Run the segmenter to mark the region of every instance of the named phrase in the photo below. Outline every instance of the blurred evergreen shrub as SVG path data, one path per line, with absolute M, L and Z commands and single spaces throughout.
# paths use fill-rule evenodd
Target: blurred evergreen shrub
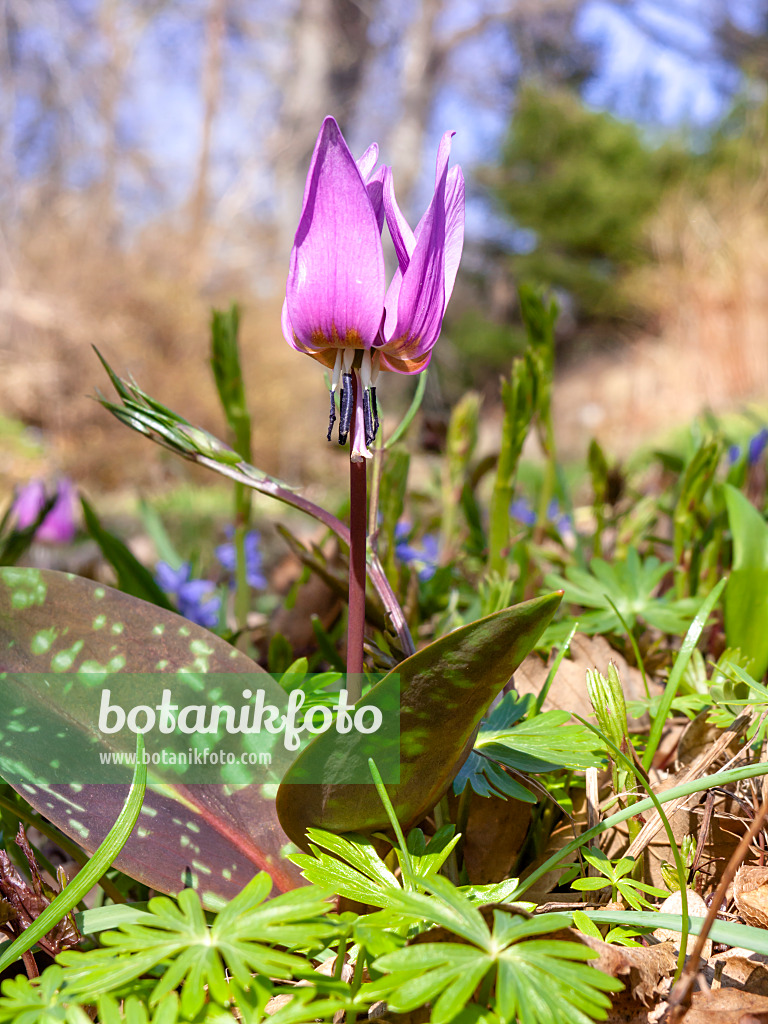
M 509 256 L 514 277 L 561 289 L 572 297 L 577 320 L 612 318 L 632 313 L 632 303 L 619 286 L 622 273 L 649 256 L 644 236 L 645 225 L 666 189 L 680 180 L 690 165 L 691 156 L 671 141 L 655 147 L 636 125 L 587 108 L 577 95 L 564 90 L 551 91 L 529 84 L 520 90 L 500 166 L 486 172 L 485 178 L 502 213 L 533 233 L 532 249 Z

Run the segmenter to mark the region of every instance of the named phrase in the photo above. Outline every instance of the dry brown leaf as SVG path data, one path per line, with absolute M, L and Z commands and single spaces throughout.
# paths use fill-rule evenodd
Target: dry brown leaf
M 667 778 L 660 788 L 664 789 L 705 776 L 711 765 L 715 764 L 736 736 L 742 731 L 748 716 L 741 716 L 726 730 L 721 730 L 718 738 L 701 752 L 690 765 L 675 776 Z M 662 829 L 662 823 L 658 813 L 654 811 L 649 817 L 638 836 L 634 840 L 625 855 L 636 857 L 644 850 L 651 840 Z M 692 800 L 701 799 L 697 796 L 679 798 L 667 806 L 666 813 L 671 820 L 677 809 L 690 804 Z
M 641 1003 L 634 999 L 627 989 L 620 992 L 611 994 L 611 1006 L 605 1024 L 649 1024 L 651 1017 L 651 1012 Z
M 282 634 L 290 643 L 295 657 L 310 653 L 316 643 L 312 622 L 312 615 L 317 614 L 324 629 L 330 629 L 341 609 L 341 603 L 338 596 L 328 584 L 314 573 L 299 589 L 295 599 L 290 608 L 283 604 L 277 610 L 273 616 L 269 626 L 270 635 Z M 297 578 L 302 567 L 297 558 L 291 563 Z
M 269 1015 L 273 1015 L 279 1010 L 286 1006 L 293 998 L 291 994 L 285 993 L 270 998 L 264 1008 L 264 1012 Z
M 628 845 L 628 828 L 625 822 L 613 830 L 604 847 L 605 853 L 612 858 L 622 855 L 637 857 L 645 849 L 643 881 L 653 885 L 665 887 L 661 867 L 664 862 L 672 863 L 674 858 L 666 832 L 662 829 L 656 811 L 648 813 L 648 824 L 643 827 L 637 839 Z M 730 796 L 718 795 L 703 852 L 703 865 L 709 865 L 715 881 L 736 848 L 743 832 L 743 814 L 738 804 Z M 678 846 L 687 834 L 698 838 L 702 823 L 704 811 L 702 806 L 684 807 L 679 805 L 701 798 L 697 795 L 668 803 L 665 808 Z M 687 780 L 687 772 L 683 771 L 653 787 L 658 794 Z
M 568 657 L 563 659 L 543 704 L 543 710 L 564 709 L 591 719 L 592 709 L 586 690 L 586 669 L 595 669 L 607 675 L 609 661 L 615 663 L 622 681 L 625 698 L 629 700 L 645 697 L 645 692 L 640 671 L 630 666 L 623 657 L 601 636 L 590 637 L 576 632 L 571 642 Z M 514 675 L 514 688 L 521 695 L 529 693 L 537 695 L 544 684 L 550 667 L 535 654 L 525 659 Z
M 768 867 L 742 866 L 735 875 L 733 885 L 733 896 L 739 913 L 747 925 L 763 928 L 768 928 Z
M 768 1024 L 768 997 L 742 991 L 732 988 L 721 988 L 706 992 L 698 992 L 693 995 L 691 1008 L 682 1017 L 681 1024 Z
M 554 854 L 559 852 L 586 828 L 586 808 L 584 790 L 574 790 L 574 798 L 573 815 L 571 820 L 567 819 L 556 827 L 550 835 L 545 848 L 536 860 L 528 866 L 522 874 L 522 879 L 539 867 Z M 558 885 L 563 873 L 577 858 L 578 853 L 574 852 L 539 879 L 534 889 L 528 891 L 527 899 L 537 903 L 544 902 L 547 895 Z M 558 894 L 558 900 L 566 899 L 565 894 Z M 582 899 L 582 894 L 577 894 L 578 899 Z
M 710 714 L 710 709 L 705 709 L 687 724 L 679 740 L 677 754 L 678 767 L 686 767 L 694 762 L 697 757 L 707 756 L 712 749 L 725 734 L 724 730 L 706 721 Z M 743 734 L 728 733 L 728 746 L 711 765 L 713 769 L 739 753 L 743 746 Z
M 464 857 L 470 883 L 485 884 L 500 881 L 507 877 L 516 860 L 526 836 L 530 822 L 532 805 L 513 800 L 503 800 L 493 797 L 483 797 L 473 792 L 470 797 L 470 808 L 464 850 Z M 449 800 L 453 812 L 459 800 L 450 794 Z
M 738 987 L 744 991 L 768 997 L 768 957 L 743 948 L 735 947 L 722 953 L 714 954 L 709 958 L 704 974 L 707 981 L 723 987 Z
M 599 954 L 599 958 L 590 964 L 607 974 L 625 981 L 632 998 L 647 1007 L 652 1006 L 661 994 L 665 995 L 668 987 L 666 983 L 675 971 L 677 956 L 672 942 L 662 942 L 653 946 L 623 947 L 611 944 L 589 936 L 583 936 L 582 941 L 591 949 Z
M 706 918 L 708 911 L 707 905 L 701 896 L 692 890 L 686 890 L 687 899 L 688 917 Z M 680 892 L 674 892 L 666 898 L 658 908 L 659 913 L 682 915 L 682 898 Z M 662 928 L 657 928 L 652 934 L 662 942 L 671 941 L 674 945 L 675 949 L 679 949 L 681 932 Z M 693 952 L 698 936 L 691 933 L 688 937 L 686 947 L 686 954 L 689 955 Z M 708 938 L 705 943 L 702 955 L 707 960 L 712 955 L 712 941 Z

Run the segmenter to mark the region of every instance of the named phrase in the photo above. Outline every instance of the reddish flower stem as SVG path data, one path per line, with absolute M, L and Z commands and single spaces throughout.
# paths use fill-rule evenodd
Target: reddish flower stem
M 355 462 L 350 459 L 350 544 L 349 573 L 349 602 L 347 648 L 347 686 L 350 702 L 360 699 L 363 667 L 363 645 L 365 618 L 366 543 L 367 539 L 367 497 L 366 460 Z M 355 435 L 356 401 L 359 384 L 357 374 L 353 372 L 352 419 L 350 433 L 350 444 Z

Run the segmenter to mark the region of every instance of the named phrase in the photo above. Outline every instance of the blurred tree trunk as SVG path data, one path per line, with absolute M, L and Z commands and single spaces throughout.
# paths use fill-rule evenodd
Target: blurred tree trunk
M 212 139 L 215 120 L 221 99 L 222 85 L 222 54 L 226 28 L 227 0 L 211 0 L 206 19 L 202 79 L 202 96 L 203 116 L 201 128 L 201 138 L 195 180 L 190 199 L 189 214 L 189 264 L 193 278 L 199 278 L 204 271 L 205 255 L 205 239 L 210 213 L 209 207 Z
M 284 255 L 292 244 L 302 199 L 308 165 L 323 118 L 333 114 L 343 131 L 347 129 L 358 104 L 364 73 L 372 47 L 369 36 L 369 27 L 376 14 L 380 0 L 372 0 L 364 5 L 354 0 L 301 0 L 291 26 L 291 43 L 280 81 L 282 99 L 278 126 L 272 139 L 271 156 L 276 181 L 278 253 Z
M 436 36 L 436 22 L 442 11 L 443 0 L 421 0 L 404 30 L 402 43 L 401 98 L 401 112 L 388 141 L 387 157 L 392 166 L 398 197 L 401 203 L 406 201 L 419 177 L 429 119 L 439 78 L 448 52 L 444 43 Z
M 98 230 L 93 236 L 94 243 L 109 245 L 115 241 L 115 233 L 120 229 L 117 206 L 117 190 L 120 162 L 120 148 L 118 107 L 124 93 L 127 70 L 134 51 L 133 42 L 126 31 L 119 0 L 103 0 L 97 14 L 99 33 L 103 40 L 108 57 L 101 70 L 98 91 L 99 114 L 103 138 L 101 153 L 103 167 L 100 181 L 96 190 L 93 213 Z

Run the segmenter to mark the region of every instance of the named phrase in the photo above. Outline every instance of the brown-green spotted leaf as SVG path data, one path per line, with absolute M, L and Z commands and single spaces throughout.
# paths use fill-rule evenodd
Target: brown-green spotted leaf
M 231 680 L 239 692 L 244 687 L 281 690 L 257 664 L 206 630 L 173 613 L 88 580 L 59 572 L 8 567 L 0 569 L 0 773 L 29 803 L 89 852 L 93 852 L 112 826 L 124 802 L 133 768 L 125 766 L 125 782 L 102 782 L 84 773 L 83 763 L 103 752 L 132 749 L 136 735 L 109 736 L 98 730 L 98 698 L 104 688 L 135 687 L 128 703 L 154 705 L 142 688 L 142 675 L 156 687 L 168 685 L 177 704 L 207 705 L 220 694 L 212 681 Z M 276 817 L 274 773 L 267 783 L 258 764 L 249 777 L 212 767 L 205 781 L 187 781 L 182 769 L 149 766 L 154 788 L 149 786 L 138 824 L 115 864 L 128 874 L 163 892 L 174 893 L 192 884 L 209 905 L 234 896 L 260 869 L 269 872 L 277 890 L 289 890 L 302 882 L 298 870 L 285 857 L 291 846 Z M 171 742 L 155 731 L 144 736 L 149 751 L 149 739 Z M 182 739 L 191 748 L 198 740 L 191 735 Z
M 477 726 L 489 706 L 551 620 L 562 598 L 561 592 L 516 605 L 458 629 L 406 659 L 367 694 L 360 704 L 379 708 L 385 725 L 394 703 L 400 704 L 399 735 L 399 781 L 387 787 L 399 820 L 405 829 L 416 822 L 436 804 L 471 750 Z M 367 736 L 353 729 L 349 733 L 323 732 L 301 753 L 287 773 L 277 795 L 277 812 L 283 829 L 295 843 L 306 848 L 306 828 L 313 827 L 335 832 L 370 832 L 388 828 L 387 816 L 370 777 L 368 757 L 392 771 L 393 743 L 387 743 L 380 730 Z M 343 766 L 347 779 L 350 771 L 359 784 L 310 781 L 333 778 L 334 765 Z

